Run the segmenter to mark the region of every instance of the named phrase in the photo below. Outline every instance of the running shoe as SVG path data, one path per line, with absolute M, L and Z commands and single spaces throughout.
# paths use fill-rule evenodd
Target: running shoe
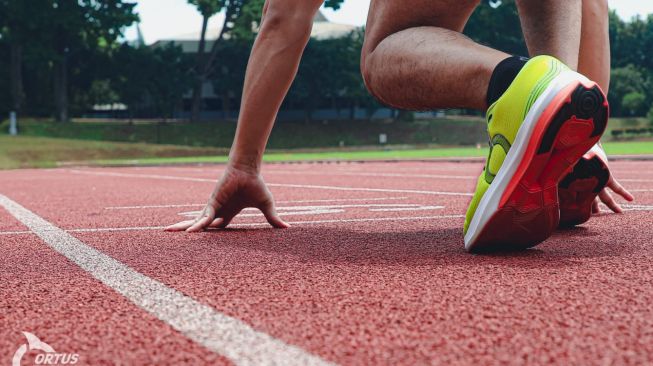
M 555 58 L 547 56 L 539 56 L 532 59 L 525 65 L 507 90 L 487 111 L 487 119 L 490 142 L 490 152 L 483 172 L 479 177 L 475 194 L 468 209 L 464 229 L 466 250 L 475 251 L 523 249 L 537 245 L 548 238 L 558 226 L 560 217 L 558 195 L 558 184 L 562 179 L 588 150 L 598 142 L 606 127 L 608 116 L 608 100 L 597 84 L 571 70 Z
M 599 144 L 596 144 L 581 158 L 570 173 L 565 176 L 558 186 L 560 207 L 560 227 L 571 227 L 585 223 L 590 219 L 592 212 L 592 206 L 595 199 L 608 183 L 610 175 L 607 156 Z

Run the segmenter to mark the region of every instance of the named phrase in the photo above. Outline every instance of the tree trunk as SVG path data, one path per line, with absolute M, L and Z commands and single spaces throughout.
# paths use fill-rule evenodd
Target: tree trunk
M 206 45 L 206 34 L 209 16 L 205 15 L 203 19 L 200 41 L 196 57 L 195 80 L 192 93 L 191 112 L 191 122 L 197 122 L 200 120 L 202 97 L 202 93 L 203 85 L 205 80 L 204 71 L 205 70 L 204 57 Z
M 59 60 L 54 65 L 54 92 L 56 113 L 55 118 L 58 122 L 69 122 L 68 107 L 68 52 L 64 51 Z
M 222 94 L 222 99 L 223 119 L 225 120 L 229 120 L 230 111 L 231 111 L 230 95 L 229 91 L 224 91 Z
M 218 47 L 228 29 L 230 19 L 232 19 L 234 10 L 229 5 L 226 10 L 225 19 L 220 33 L 214 42 L 208 57 L 202 57 L 202 61 L 197 64 L 201 64 L 197 71 L 198 73 L 197 79 L 194 91 L 199 90 L 198 94 L 200 94 L 204 83 L 210 77 L 213 70 L 213 64 L 217 55 Z M 201 110 L 201 103 L 202 99 L 200 95 L 196 98 L 193 98 L 193 111 L 197 111 L 198 120 Z M 201 42 L 200 47 L 205 47 Z
M 10 72 L 11 93 L 12 99 L 12 109 L 18 114 L 21 112 L 24 96 L 22 72 L 22 45 L 17 42 L 11 42 L 10 59 L 11 59 Z

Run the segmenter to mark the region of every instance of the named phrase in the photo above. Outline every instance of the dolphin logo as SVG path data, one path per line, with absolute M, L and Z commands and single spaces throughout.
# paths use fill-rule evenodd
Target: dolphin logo
M 12 360 L 12 366 L 20 366 L 22 358 L 28 351 L 34 350 L 38 350 L 49 353 L 55 353 L 56 351 L 48 344 L 40 340 L 38 337 L 31 333 L 27 332 L 22 332 L 27 339 L 27 343 L 20 346 L 15 353 Z

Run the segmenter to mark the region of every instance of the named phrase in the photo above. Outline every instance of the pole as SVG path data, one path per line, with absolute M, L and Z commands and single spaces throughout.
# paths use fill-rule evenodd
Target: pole
M 10 123 L 9 129 L 9 133 L 11 136 L 15 136 L 18 134 L 17 125 L 17 119 L 16 112 L 12 111 L 9 115 Z

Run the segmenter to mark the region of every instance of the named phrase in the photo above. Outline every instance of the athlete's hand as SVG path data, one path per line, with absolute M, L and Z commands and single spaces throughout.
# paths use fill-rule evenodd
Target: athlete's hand
M 225 171 L 216 186 L 204 210 L 193 220 L 182 221 L 165 229 L 167 231 L 178 231 L 197 232 L 209 228 L 226 228 L 234 217 L 245 208 L 252 207 L 257 208 L 262 211 L 268 222 L 275 228 L 286 228 L 290 226 L 277 215 L 272 195 L 258 172 L 248 169 L 243 169 L 228 165 Z
M 615 213 L 622 213 L 623 209 L 619 203 L 617 203 L 608 189 L 630 202 L 634 200 L 634 196 L 617 181 L 611 174 L 608 182 L 605 188 L 600 192 L 598 196 L 593 203 L 592 212 L 593 213 L 597 214 L 601 212 L 599 205 L 601 201 L 602 202 Z

